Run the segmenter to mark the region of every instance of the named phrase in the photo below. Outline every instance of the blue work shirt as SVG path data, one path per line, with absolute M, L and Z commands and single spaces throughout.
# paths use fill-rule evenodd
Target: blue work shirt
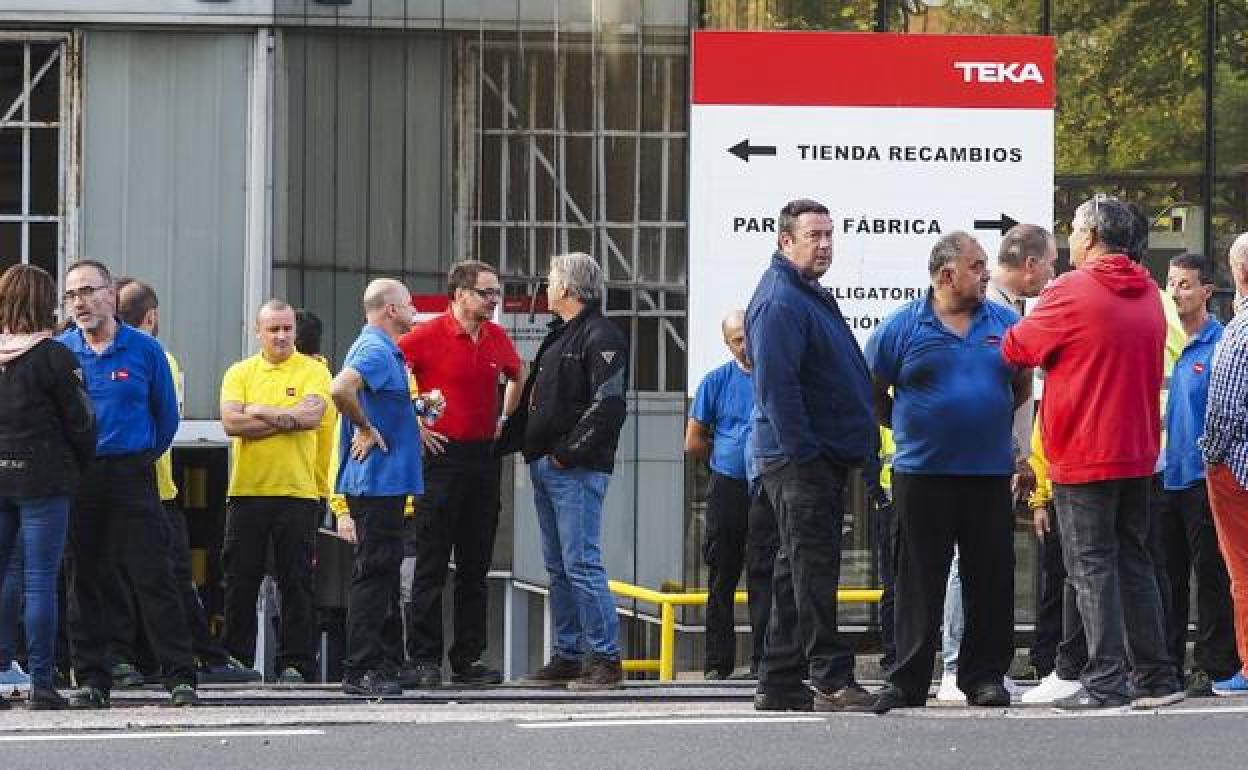
M 96 353 L 86 341 L 82 331 L 74 326 L 56 338 L 78 358 L 82 369 L 86 387 L 96 413 L 97 433 L 96 456 L 116 456 L 151 452 L 153 461 L 171 446 L 179 424 L 178 399 L 165 351 L 155 338 L 117 320 L 117 332 L 111 344 L 101 353 Z
M 746 456 L 753 402 L 753 385 L 751 376 L 734 360 L 721 365 L 707 374 L 698 387 L 690 413 L 690 417 L 713 432 L 712 452 L 709 463 L 713 472 L 737 479 L 746 480 Z
M 375 447 L 360 462 L 352 459 L 350 453 L 354 427 L 345 416 L 340 418 L 340 459 L 335 488 L 338 493 L 349 496 L 376 497 L 418 495 L 424 492 L 421 459 L 421 440 L 415 412 L 412 405 L 403 356 L 398 346 L 382 329 L 367 324 L 349 350 L 343 364 L 359 373 L 364 382 L 358 398 L 365 415 L 387 445 L 386 453 Z
M 1164 451 L 1166 466 L 1163 473 L 1163 485 L 1166 490 L 1183 490 L 1205 480 L 1205 467 L 1197 442 L 1204 430 L 1212 358 L 1217 344 L 1221 340 L 1224 326 L 1211 315 L 1199 332 L 1188 341 L 1176 363 L 1171 377 L 1166 406 L 1166 445 Z
M 965 339 L 947 328 L 933 313 L 930 289 L 924 296 L 907 303 L 882 322 L 869 339 L 865 353 L 874 377 L 893 386 L 892 424 L 896 446 L 893 468 L 904 473 L 935 475 L 1011 475 L 1015 470 L 1012 436 L 1014 406 L 1012 380 L 1017 370 L 1004 361 L 999 348 L 1006 330 L 1020 319 L 1016 311 L 987 300 L 975 311 Z

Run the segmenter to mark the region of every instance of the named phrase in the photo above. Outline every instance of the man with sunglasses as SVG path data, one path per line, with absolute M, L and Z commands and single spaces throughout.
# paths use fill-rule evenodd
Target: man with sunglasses
M 421 419 L 426 490 L 406 539 L 401 591 L 409 668 L 404 674 L 405 685 L 430 688 L 442 683 L 443 632 L 442 596 L 452 549 L 455 555 L 454 640 L 447 654 L 453 683 L 477 685 L 501 683 L 501 673 L 480 661 L 487 642 L 487 575 L 492 557 L 500 503 L 500 463 L 494 452 L 494 441 L 521 399 L 522 364 L 514 345 L 502 327 L 491 320 L 503 296 L 496 268 L 479 261 L 460 261 L 449 270 L 447 290 L 450 303 L 445 313 L 412 329 L 398 343 L 421 391 L 441 390 L 446 409 L 436 420 Z M 500 414 L 499 384 L 507 382 Z

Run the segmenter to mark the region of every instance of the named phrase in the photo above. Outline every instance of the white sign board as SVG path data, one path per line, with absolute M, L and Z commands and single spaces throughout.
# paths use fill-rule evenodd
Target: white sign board
M 1053 168 L 1054 44 L 1048 37 L 698 31 L 693 40 L 689 215 L 690 242 L 689 387 L 691 394 L 707 371 L 728 358 L 720 331 L 720 319 L 733 308 L 745 308 L 776 247 L 776 218 L 783 204 L 795 198 L 813 198 L 829 207 L 836 230 L 833 265 L 824 278 L 861 345 L 885 316 L 929 287 L 927 264 L 932 246 L 940 236 L 959 229 L 971 232 L 993 258 L 1005 231 L 1017 221 L 1053 227 Z

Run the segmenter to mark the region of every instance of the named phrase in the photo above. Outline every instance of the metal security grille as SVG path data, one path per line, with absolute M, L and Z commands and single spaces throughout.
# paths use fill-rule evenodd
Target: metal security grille
M 66 212 L 71 209 L 67 182 L 70 98 L 69 78 L 74 67 L 67 65 L 72 39 L 64 35 L 0 32 L 0 269 L 18 262 L 36 264 L 58 277 L 67 245 Z
M 572 251 L 588 251 L 603 265 L 608 289 L 603 308 L 632 338 L 634 388 L 639 391 L 680 392 L 684 389 L 687 257 L 685 172 L 688 136 L 686 122 L 687 44 L 644 36 L 480 38 L 462 38 L 456 50 L 456 119 L 455 238 L 457 248 L 497 264 L 510 293 L 533 293 L 546 274 L 550 255 Z

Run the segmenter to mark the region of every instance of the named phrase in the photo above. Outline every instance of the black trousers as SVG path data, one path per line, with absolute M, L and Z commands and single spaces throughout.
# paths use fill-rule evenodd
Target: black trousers
M 158 498 L 153 461 L 148 454 L 98 458 L 84 475 L 71 511 L 67 563 L 70 587 L 72 656 L 79 684 L 110 690 L 112 686 L 110 640 L 118 635 L 112 630 L 116 619 L 110 611 L 123 588 L 118 579 L 129 581 L 138 603 L 138 615 L 146 637 L 164 677 L 166 687 L 196 682 L 189 630 L 170 562 L 171 534 L 168 519 Z
M 408 655 L 413 662 L 441 664 L 444 648 L 442 599 L 452 551 L 456 566 L 454 585 L 454 641 L 446 655 L 455 671 L 479 659 L 487 645 L 487 576 L 492 558 L 499 511 L 500 462 L 492 455 L 492 442 L 449 442 L 442 454 L 425 453 L 424 462 L 425 491 L 417 505 L 412 543 L 415 553 L 409 588 L 410 603 L 404 609 Z
M 768 624 L 766 647 L 759 673 L 759 690 L 777 692 L 801 689 L 808 668 L 811 684 L 825 691 L 836 691 L 854 682 L 854 652 L 838 633 L 837 620 L 845 485 L 848 468 L 822 457 L 801 464 L 789 463 L 762 473 L 762 489 L 776 516 L 779 545 L 774 564 L 772 613 Z
M 746 481 L 712 472 L 708 493 L 703 557 L 708 567 L 708 600 L 706 612 L 706 658 L 704 670 L 728 676 L 735 668 L 736 656 L 735 608 L 734 596 L 743 568 L 746 572 L 753 648 L 751 669 L 756 670 L 762 655 L 771 601 L 771 578 L 778 541 L 774 515 L 762 494 L 751 496 Z
M 357 542 L 348 600 L 346 639 L 347 654 L 343 667 L 345 676 L 359 676 L 366 672 L 385 669 L 391 664 L 394 614 L 393 610 L 403 555 L 403 518 L 406 496 L 368 497 L 347 496 L 347 503 L 356 528 Z
M 873 520 L 874 553 L 882 594 L 878 607 L 878 614 L 880 630 L 881 655 L 879 666 L 885 677 L 896 663 L 895 616 L 895 571 L 897 544 L 897 531 L 895 507 L 891 500 L 874 507 Z
M 895 629 L 898 661 L 887 677 L 914 705 L 922 705 L 927 699 L 943 613 L 945 587 L 955 542 L 959 548 L 965 627 L 958 664 L 958 687 L 968 695 L 986 684 L 1001 684 L 1013 657 L 1013 581 L 1014 559 L 1010 480 L 1009 476 L 933 476 L 893 472 L 893 487 L 898 529 L 896 569 Z
M 1186 489 L 1164 492 L 1165 510 L 1163 517 L 1165 551 L 1170 582 L 1172 612 L 1167 621 L 1167 646 L 1177 661 L 1185 661 L 1190 609 L 1190 578 L 1194 570 L 1196 581 L 1197 620 L 1193 652 L 1194 666 L 1203 670 L 1215 681 L 1228 678 L 1242 668 L 1237 654 L 1229 576 L 1220 551 L 1205 484 L 1201 482 Z
M 1149 515 L 1148 548 L 1150 553 L 1160 603 L 1163 631 L 1168 630 L 1175 621 L 1175 611 L 1171 583 L 1168 568 L 1168 552 L 1171 546 L 1166 537 L 1171 534 L 1167 522 L 1166 501 L 1161 473 L 1156 473 L 1151 478 L 1148 503 Z M 1184 649 L 1181 655 L 1174 659 L 1175 673 L 1181 683 L 1184 679 L 1183 667 L 1186 656 Z
M 1055 513 L 1050 511 L 1050 531 L 1040 540 L 1035 572 L 1035 623 L 1034 640 L 1029 655 L 1029 661 L 1041 678 L 1046 676 L 1055 669 L 1058 647 L 1063 638 L 1063 612 L 1066 583 L 1066 575 Z
M 205 611 L 193 580 L 187 527 L 185 514 L 175 500 L 161 501 L 170 526 L 170 556 L 172 573 L 179 593 L 191 636 L 192 650 L 198 663 L 206 665 L 219 665 L 228 661 L 228 654 L 222 645 L 211 632 Z M 114 661 L 134 663 L 145 669 L 148 662 L 155 663 L 146 639 L 142 633 L 137 599 L 130 582 L 119 576 L 125 589 L 116 597 L 117 605 L 113 610 L 118 621 L 113 624 L 114 637 L 111 644 Z
M 310 680 L 316 676 L 317 622 L 315 603 L 315 539 L 321 508 L 319 500 L 283 497 L 236 497 L 229 499 L 222 556 L 225 582 L 224 612 L 225 616 L 224 643 L 229 652 L 248 666 L 254 665 L 257 615 L 256 605 L 259 589 L 268 567 L 268 553 L 273 553 L 273 571 L 281 596 L 279 642 L 276 663 L 278 671 L 293 666 Z

